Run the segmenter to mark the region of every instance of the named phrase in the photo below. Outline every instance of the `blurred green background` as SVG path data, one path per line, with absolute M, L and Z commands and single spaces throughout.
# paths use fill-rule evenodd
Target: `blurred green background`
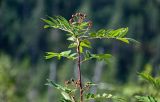
M 101 92 L 101 90 L 105 91 L 109 90 L 113 93 L 126 97 L 131 101 L 132 100 L 128 98 L 137 92 L 134 91 L 142 91 L 141 84 L 139 84 L 139 80 L 137 73 L 148 69 L 154 77 L 160 74 L 160 0 L 0 0 L 0 102 L 57 102 L 59 94 L 56 90 L 44 85 L 47 78 L 51 79 L 58 83 L 63 84 L 65 79 L 76 78 L 76 66 L 74 62 L 64 59 L 58 61 L 57 59 L 47 60 L 44 59 L 45 52 L 50 51 L 62 51 L 67 49 L 66 33 L 58 30 L 47 29 L 43 29 L 44 24 L 40 18 L 45 18 L 48 16 L 60 15 L 69 20 L 72 14 L 79 12 L 86 13 L 88 18 L 93 21 L 93 30 L 97 30 L 101 28 L 114 29 L 124 27 L 129 27 L 129 31 L 127 37 L 133 38 L 141 42 L 140 46 L 133 44 L 126 44 L 122 42 L 111 40 L 93 41 L 93 47 L 92 52 L 97 53 L 111 53 L 114 57 L 109 65 L 102 62 L 93 61 L 84 63 L 82 66 L 83 81 L 92 81 L 96 83 L 101 83 L 97 89 Z

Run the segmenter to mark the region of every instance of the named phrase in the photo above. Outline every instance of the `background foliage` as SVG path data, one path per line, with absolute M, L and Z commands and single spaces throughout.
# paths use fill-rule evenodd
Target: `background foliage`
M 87 14 L 89 18 L 93 21 L 94 29 L 104 28 L 113 29 L 124 27 L 129 27 L 128 37 L 133 38 L 141 42 L 141 46 L 129 45 L 116 41 L 109 41 L 103 40 L 99 42 L 97 41 L 93 42 L 93 52 L 98 53 L 104 52 L 108 53 L 112 52 L 113 57 L 111 64 L 106 65 L 102 62 L 91 61 L 91 63 L 87 62 L 82 66 L 82 72 L 84 81 L 92 81 L 100 84 L 97 90 L 101 92 L 103 90 L 108 91 L 126 98 L 130 101 L 134 101 L 136 100 L 129 97 L 137 93 L 146 94 L 153 94 L 146 92 L 148 84 L 139 79 L 137 76 L 137 72 L 145 71 L 149 71 L 153 77 L 157 77 L 160 73 L 160 28 L 160 0 L 86 0 L 70 0 L 66 2 L 66 0 L 2 0 L 0 3 L 0 77 L 0 99 L 3 102 L 42 102 L 57 100 L 58 95 L 56 90 L 53 90 L 44 85 L 47 78 L 54 80 L 58 83 L 64 83 L 63 80 L 67 80 L 73 76 L 76 76 L 75 63 L 71 61 L 64 61 L 64 58 L 59 61 L 55 60 L 45 61 L 43 55 L 44 57 L 45 52 L 52 50 L 56 52 L 61 51 L 66 48 L 67 41 L 64 39 L 67 37 L 64 32 L 53 30 L 44 30 L 42 26 L 45 24 L 39 19 L 47 17 L 45 16 L 61 15 L 69 20 L 72 14 L 79 11 Z M 153 91 L 152 84 L 149 89 Z M 96 92 L 95 88 L 90 91 Z M 145 87 L 141 88 L 143 86 L 147 86 Z

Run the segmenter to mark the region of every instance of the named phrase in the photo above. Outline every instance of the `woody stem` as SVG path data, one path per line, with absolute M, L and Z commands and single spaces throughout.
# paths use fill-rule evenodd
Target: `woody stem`
M 80 63 L 81 59 L 80 48 L 80 42 L 78 38 L 77 41 L 77 51 L 78 57 L 77 61 L 78 73 L 78 80 L 80 91 L 80 102 L 83 102 L 83 89 L 81 77 L 81 71 L 80 66 L 81 68 Z

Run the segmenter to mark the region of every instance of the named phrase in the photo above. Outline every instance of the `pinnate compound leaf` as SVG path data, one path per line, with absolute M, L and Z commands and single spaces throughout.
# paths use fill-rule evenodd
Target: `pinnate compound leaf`
M 57 28 L 70 33 L 73 34 L 71 27 L 69 23 L 64 17 L 60 16 L 56 16 L 52 17 L 48 17 L 48 19 L 42 19 L 44 22 L 48 24 L 49 25 L 45 25 L 44 28 Z
M 64 51 L 60 53 L 48 52 L 46 52 L 45 60 L 46 59 L 50 59 L 54 57 L 57 57 L 60 61 L 61 57 L 64 57 L 72 60 L 76 59 L 76 53 L 72 53 L 71 55 L 71 50 L 67 50 L 69 51 Z
M 67 87 L 65 87 L 55 83 L 51 80 L 47 79 L 48 82 L 44 85 L 47 85 L 51 87 L 55 87 L 57 89 L 61 92 L 61 94 L 64 98 L 61 99 L 61 102 L 75 102 L 73 97 L 69 95 L 71 94 L 70 93 L 77 91 L 75 90 L 77 89 L 71 89 Z
M 109 38 L 122 38 L 127 34 L 128 30 L 128 28 L 122 28 L 114 30 L 112 29 L 107 30 L 105 29 L 101 29 L 96 32 L 97 33 L 94 32 L 90 33 L 90 36 L 93 37 L 97 37 L 102 38 L 102 37 L 106 38 L 104 37 Z
M 151 74 L 145 73 L 137 73 L 141 76 L 140 77 L 144 79 L 154 86 L 157 90 L 160 90 L 160 78 L 159 77 L 155 78 L 150 75 Z
M 46 59 L 50 59 L 54 57 L 56 57 L 60 54 L 52 52 L 51 52 L 46 52 L 45 60 Z
M 86 52 L 84 54 L 85 59 L 81 61 L 81 63 L 92 59 L 96 59 L 102 61 L 103 60 L 107 62 L 108 63 L 110 63 L 110 58 L 112 58 L 112 55 L 110 54 L 91 54 L 87 49 Z
M 146 73 L 139 73 L 140 76 L 144 79 L 148 81 L 153 84 L 154 82 L 154 78 L 150 75 Z
M 124 37 L 127 33 L 128 31 L 128 27 L 126 28 L 122 28 L 114 30 L 112 29 L 107 30 L 105 29 L 101 29 L 96 32 L 93 32 L 89 33 L 89 35 L 91 38 L 89 39 L 95 39 L 99 38 L 100 39 L 104 38 L 109 39 L 116 39 L 126 43 L 129 43 L 129 41 L 139 44 L 137 43 L 139 42 L 133 39 Z

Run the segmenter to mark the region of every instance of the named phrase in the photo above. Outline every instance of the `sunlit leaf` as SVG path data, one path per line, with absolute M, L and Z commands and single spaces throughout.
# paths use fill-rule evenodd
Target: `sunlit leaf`
M 58 55 L 58 53 L 50 52 L 46 52 L 45 60 L 46 59 L 50 59 L 54 57 L 57 57 Z
M 116 39 L 122 41 L 126 43 L 129 43 L 130 41 L 135 43 L 138 44 L 139 44 L 139 42 L 133 39 L 124 37 L 127 33 L 128 31 L 128 26 L 127 28 L 122 28 L 114 30 L 112 29 L 105 30 L 107 29 L 101 29 L 96 32 L 93 32 L 89 33 L 89 39 L 106 39 L 104 38 L 109 39 Z
M 60 53 L 62 57 L 63 56 L 69 56 L 69 55 L 71 52 L 71 50 L 67 50 L 69 51 L 64 51 Z
M 78 47 L 80 48 L 80 53 L 83 53 L 83 47 L 82 46 Z
M 62 57 L 63 57 L 74 60 L 75 58 L 76 60 L 76 55 L 75 57 L 76 54 L 75 53 L 71 54 L 71 50 L 67 50 L 69 51 L 64 51 L 60 53 L 48 52 L 46 52 L 45 59 L 50 59 L 54 57 L 57 57 L 59 61 L 61 58 Z
M 57 28 L 70 33 L 73 34 L 71 27 L 69 23 L 64 17 L 60 16 L 55 16 L 53 17 L 48 17 L 48 19 L 42 19 L 44 22 L 48 24 L 49 25 L 45 25 L 44 28 L 49 28 L 49 27 L 53 28 Z
M 115 38 L 118 40 L 125 42 L 125 43 L 129 43 L 129 40 L 125 38 Z
M 84 47 L 91 48 L 91 43 L 87 40 L 83 40 L 80 42 L 80 46 Z
M 88 22 L 83 22 L 77 27 L 81 28 L 79 29 L 83 31 L 84 30 L 85 31 L 88 26 Z
M 44 25 L 44 28 L 49 28 L 51 26 L 47 25 Z

